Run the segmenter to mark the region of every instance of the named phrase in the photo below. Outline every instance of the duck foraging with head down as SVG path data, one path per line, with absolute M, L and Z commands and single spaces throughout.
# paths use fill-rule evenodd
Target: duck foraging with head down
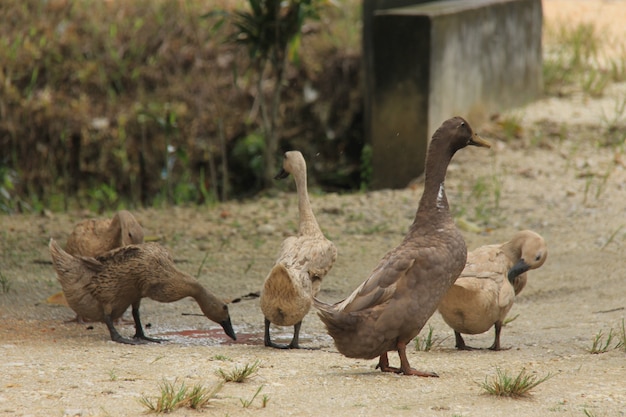
M 432 137 L 426 158 L 424 190 L 414 220 L 401 244 L 386 254 L 366 280 L 346 299 L 330 306 L 315 299 L 314 305 L 339 351 L 347 357 L 370 359 L 379 357 L 378 367 L 384 372 L 392 372 L 422 376 L 438 376 L 434 373 L 419 371 L 411 367 L 406 355 L 406 346 L 418 333 L 436 310 L 441 298 L 463 270 L 467 253 L 464 239 L 456 227 L 451 216 L 444 188 L 444 181 L 448 165 L 455 152 L 469 145 L 485 147 L 491 146 L 471 130 L 468 123 L 459 116 L 444 122 Z M 400 368 L 389 366 L 388 351 L 397 351 L 400 358 Z
M 527 283 L 527 271 L 538 268 L 543 265 L 547 257 L 547 247 L 544 239 L 536 233 L 529 230 L 517 232 L 508 243 L 482 246 L 468 253 L 466 266 L 460 276 L 442 299 L 438 308 L 445 322 L 454 330 L 457 350 L 473 350 L 474 348 L 467 346 L 461 334 L 482 334 L 494 326 L 495 338 L 490 350 L 501 350 L 500 335 L 503 323 L 517 296 Z
M 54 267 L 70 307 L 80 316 L 88 320 L 104 322 L 107 326 L 112 340 L 120 343 L 135 344 L 161 341 L 145 336 L 141 322 L 139 310 L 141 299 L 147 297 L 157 301 L 167 303 L 177 301 L 188 296 L 194 298 L 207 318 L 221 325 L 227 335 L 233 339 L 236 339 L 226 304 L 209 292 L 194 278 L 176 267 L 168 251 L 157 243 L 148 243 L 137 245 L 130 245 L 110 251 L 96 257 L 75 257 L 64 251 L 52 238 L 48 244 Z M 133 339 L 122 337 L 114 326 L 113 321 L 122 315 L 129 306 L 132 306 L 132 314 L 135 324 L 136 331 Z
M 112 219 L 90 219 L 82 221 L 76 224 L 70 236 L 68 237 L 65 250 L 70 254 L 76 256 L 81 256 L 94 257 L 109 251 L 126 245 L 143 243 L 144 239 L 144 235 L 142 227 L 131 213 L 125 210 L 120 210 L 114 215 Z M 88 321 L 83 317 L 77 315 L 73 321 L 81 323 Z M 58 303 L 67 305 L 66 298 L 62 292 Z M 48 299 L 53 299 L 59 295 L 55 294 Z
M 264 340 L 265 346 L 277 348 L 299 348 L 299 333 L 302 321 L 310 309 L 314 296 L 319 292 L 322 280 L 334 264 L 337 254 L 336 246 L 324 236 L 313 213 L 307 191 L 306 163 L 301 153 L 297 151 L 285 152 L 282 170 L 277 174 L 276 179 L 286 178 L 289 174 L 293 175 L 297 187 L 299 216 L 299 235 L 289 237 L 283 241 L 276 263 L 264 281 L 260 299 L 260 305 L 265 318 L 265 329 Z M 281 326 L 294 326 L 294 335 L 289 345 L 284 346 L 273 343 L 270 334 L 271 323 Z

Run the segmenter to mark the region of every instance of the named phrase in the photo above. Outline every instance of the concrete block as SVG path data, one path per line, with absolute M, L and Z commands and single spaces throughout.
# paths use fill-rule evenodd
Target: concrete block
M 372 188 L 400 188 L 422 173 L 428 140 L 434 131 L 444 120 L 456 115 L 464 116 L 474 125 L 479 125 L 489 115 L 527 102 L 539 96 L 542 88 L 542 69 L 541 46 L 542 14 L 541 0 L 448 0 L 376 11 L 371 22 L 372 59 L 370 65 L 366 62 L 366 94 L 371 94 L 366 103 L 366 137 L 373 148 L 373 169 Z

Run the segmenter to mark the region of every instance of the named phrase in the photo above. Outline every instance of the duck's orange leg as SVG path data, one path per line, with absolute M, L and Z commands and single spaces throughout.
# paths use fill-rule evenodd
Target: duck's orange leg
M 387 372 L 400 373 L 403 371 L 399 368 L 389 366 L 389 362 L 387 353 L 385 352 L 380 356 L 379 361 L 375 369 L 376 369 L 380 368 L 382 372 Z
M 405 375 L 412 375 L 424 377 L 439 377 L 435 372 L 429 372 L 419 371 L 411 367 L 407 358 L 406 353 L 406 343 L 398 342 L 397 344 L 398 352 L 400 359 L 401 364 L 400 371 Z

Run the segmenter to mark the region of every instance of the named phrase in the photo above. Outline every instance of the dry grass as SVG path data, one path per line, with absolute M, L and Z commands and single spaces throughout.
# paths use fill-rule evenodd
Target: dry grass
M 254 376 L 258 372 L 260 365 L 260 361 L 257 360 L 251 364 L 245 364 L 242 368 L 235 366 L 233 370 L 229 371 L 225 371 L 221 368 L 216 371 L 216 374 L 222 378 L 226 382 L 236 382 L 241 383 Z
M 496 375 L 490 378 L 487 376 L 481 386 L 486 393 L 496 396 L 518 398 L 528 396 L 531 390 L 552 377 L 552 374 L 548 374 L 541 378 L 534 374 L 529 373 L 523 368 L 515 377 L 507 372 L 496 367 Z
M 199 410 L 206 407 L 209 403 L 222 388 L 224 382 L 214 385 L 213 387 L 207 388 L 199 384 L 194 385 L 191 389 L 183 383 L 176 387 L 176 382 L 172 383 L 165 381 L 159 385 L 160 394 L 157 398 L 153 399 L 144 395 L 139 400 L 142 405 L 147 408 L 149 412 L 160 413 L 169 413 L 183 407 Z

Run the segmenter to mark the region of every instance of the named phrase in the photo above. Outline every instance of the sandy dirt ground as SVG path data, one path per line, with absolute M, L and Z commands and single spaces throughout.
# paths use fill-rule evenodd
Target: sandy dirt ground
M 456 352 L 452 332 L 436 312 L 426 327 L 432 326 L 435 345 L 428 353 L 410 348 L 407 356 L 415 368 L 438 372 L 439 378 L 406 377 L 375 371 L 376 360 L 351 360 L 338 353 L 314 311 L 303 322 L 301 344 L 309 349 L 279 351 L 262 346 L 263 319 L 256 298 L 231 303 L 230 312 L 239 340 L 231 342 L 217 325 L 196 314 L 201 311 L 191 299 L 165 305 L 148 300 L 141 305 L 147 334 L 169 338 L 167 343 L 132 346 L 111 343 L 105 325 L 65 323 L 75 315 L 67 307 L 47 303 L 45 299 L 61 289 L 49 261 L 47 242 L 51 236 L 64 243 L 73 224 L 91 214 L 75 213 L 40 216 L 0 216 L 0 271 L 11 290 L 0 294 L 0 416 L 135 416 L 144 412 L 140 396 L 157 397 L 162 381 L 210 386 L 221 381 L 215 372 L 260 362 L 258 374 L 244 383 L 226 383 L 202 414 L 221 416 L 247 415 L 348 416 L 412 415 L 433 416 L 626 416 L 626 353 L 622 348 L 595 355 L 588 352 L 597 333 L 619 330 L 626 314 L 626 259 L 626 157 L 623 143 L 604 147 L 609 120 L 626 121 L 618 109 L 626 94 L 626 84 L 615 84 L 598 100 L 579 96 L 544 99 L 511 113 L 521 121 L 521 139 L 499 139 L 494 126 L 483 126 L 483 135 L 495 144 L 491 150 L 469 148 L 458 153 L 449 169 L 446 185 L 451 206 L 460 218 L 472 220 L 477 227 L 463 227 L 468 248 L 505 241 L 518 229 L 530 228 L 545 236 L 550 251 L 546 265 L 533 273 L 509 315 L 517 318 L 504 327 L 501 341 L 508 350 Z M 213 292 L 229 301 L 259 290 L 285 236 L 297 230 L 297 203 L 293 191 L 272 197 L 208 207 L 152 209 L 135 212 L 148 234 L 168 247 L 182 269 L 196 276 Z M 339 301 L 361 283 L 385 252 L 399 243 L 412 219 L 423 187 L 418 184 L 402 190 L 346 195 L 312 195 L 312 204 L 322 227 L 339 249 L 338 261 L 322 285 L 321 300 Z M 626 1 L 544 1 L 547 19 L 600 19 L 626 15 Z M 523 369 L 540 377 L 553 375 L 524 399 L 503 399 L 484 394 L 479 384 L 495 375 L 497 368 L 515 375 Z M 494 338 L 492 332 L 465 338 L 469 345 L 488 347 Z M 289 341 L 291 328 L 274 328 L 278 341 Z M 121 333 L 132 336 L 132 325 L 119 326 Z M 180 409 L 174 415 L 196 415 L 199 411 Z M 250 407 L 242 407 L 261 388 Z M 397 354 L 390 354 L 391 364 L 398 364 Z M 476 194 L 478 182 L 486 192 Z M 607 24 L 613 32 L 621 27 Z M 488 214 L 477 217 L 477 209 Z

